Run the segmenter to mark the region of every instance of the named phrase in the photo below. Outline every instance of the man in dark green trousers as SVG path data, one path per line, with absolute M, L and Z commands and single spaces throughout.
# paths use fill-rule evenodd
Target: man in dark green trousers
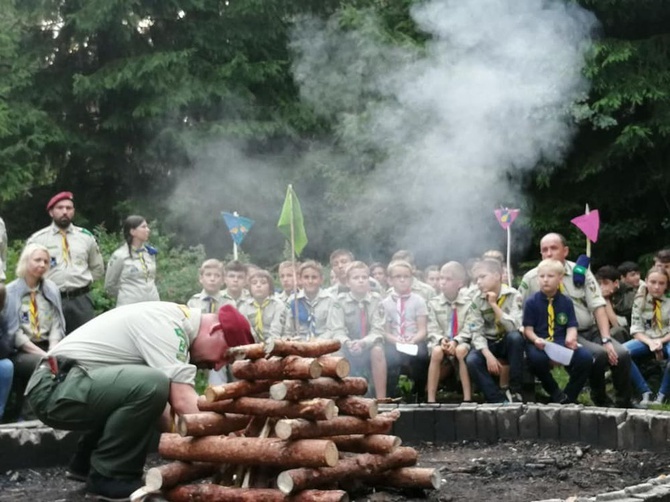
M 197 395 L 194 389 L 196 368 L 220 369 L 227 363 L 226 350 L 230 347 L 254 342 L 248 321 L 230 304 L 211 314 L 169 302 L 144 302 L 120 307 L 103 314 L 77 329 L 48 353 L 49 358 L 37 367 L 29 383 L 25 394 L 40 420 L 57 429 L 85 431 L 68 473 L 71 478 L 86 480 L 88 495 L 103 501 L 129 501 L 129 495 L 143 484 L 141 478 L 152 431 L 159 423 L 168 403 L 175 414 L 197 413 Z

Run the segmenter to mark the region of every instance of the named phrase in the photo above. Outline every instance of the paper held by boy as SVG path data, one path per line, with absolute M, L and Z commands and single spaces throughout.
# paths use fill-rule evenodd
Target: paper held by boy
M 396 343 L 396 351 L 412 356 L 417 356 L 418 352 L 418 345 L 409 343 Z
M 556 343 L 547 341 L 546 340 L 544 349 L 548 357 L 552 360 L 564 366 L 568 366 L 570 363 L 574 353 L 574 351 Z

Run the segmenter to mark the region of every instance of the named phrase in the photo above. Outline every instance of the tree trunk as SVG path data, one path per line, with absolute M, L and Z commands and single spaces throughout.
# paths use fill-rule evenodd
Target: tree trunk
M 233 488 L 212 484 L 198 484 L 196 485 L 187 485 L 176 487 L 165 494 L 167 500 L 171 502 L 296 502 L 348 502 L 349 498 L 346 492 L 339 490 L 306 490 L 288 497 L 279 490 L 273 489 L 253 489 Z
M 191 463 L 178 461 L 149 469 L 146 474 L 145 479 L 145 486 L 152 491 L 171 488 L 179 484 L 191 482 L 214 475 L 220 467 L 220 464 L 206 463 L 197 462 Z
M 402 447 L 397 449 L 392 453 L 385 455 L 363 454 L 341 459 L 336 466 L 316 469 L 304 468 L 291 469 L 280 473 L 277 479 L 277 486 L 283 493 L 288 494 L 309 488 L 318 487 L 350 477 L 361 477 L 374 475 L 393 468 L 412 466 L 416 463 L 419 454 L 412 448 Z
M 402 442 L 400 437 L 382 434 L 373 434 L 369 435 L 355 434 L 350 435 L 339 435 L 319 438 L 333 441 L 336 445 L 339 451 L 343 451 L 357 453 L 363 453 L 386 454 L 390 453 L 399 447 Z
M 201 411 L 214 411 L 218 413 L 235 413 L 259 416 L 274 417 L 303 418 L 311 420 L 329 420 L 337 416 L 338 411 L 333 400 L 321 398 L 298 402 L 284 401 L 276 401 L 268 399 L 245 397 L 232 400 L 219 401 L 211 403 L 202 398 L 198 400 L 198 405 Z
M 322 373 L 322 368 L 315 358 L 304 358 L 297 356 L 288 356 L 283 358 L 275 357 L 268 359 L 260 359 L 252 361 L 243 360 L 234 362 L 231 367 L 232 374 L 237 378 L 247 380 L 252 380 L 267 379 L 275 381 L 285 379 L 311 379 L 320 377 Z
M 270 395 L 273 399 L 294 401 L 319 397 L 362 395 L 366 394 L 368 386 L 367 382 L 364 378 L 356 377 L 350 377 L 339 380 L 327 377 L 322 377 L 312 380 L 287 380 L 276 383 L 270 387 Z
M 378 413 L 378 406 L 375 400 L 358 397 L 344 397 L 336 400 L 335 403 L 338 408 L 339 412 L 338 414 L 354 416 L 365 419 L 371 419 L 376 417 Z
M 241 380 L 216 386 L 209 386 L 205 391 L 205 396 L 208 401 L 212 402 L 240 397 L 249 396 L 266 392 L 271 388 L 273 381 L 269 380 L 257 380 L 253 381 L 247 380 Z
M 197 437 L 215 435 L 223 435 L 243 429 L 248 425 L 252 417 L 247 415 L 229 414 L 225 415 L 214 412 L 202 412 L 197 413 L 181 415 L 177 417 L 177 432 L 182 436 L 192 436 Z
M 277 339 L 270 339 L 265 344 L 265 352 L 267 356 L 287 356 L 292 355 L 304 357 L 317 357 L 339 351 L 341 347 L 341 342 L 334 340 L 315 340 L 307 342 L 303 341 L 296 341 Z
M 264 343 L 254 343 L 256 344 L 251 344 L 233 347 L 229 348 L 226 353 L 229 358 L 234 360 L 247 359 L 260 359 L 266 357 L 266 348 Z
M 350 371 L 350 364 L 346 358 L 339 356 L 326 356 L 320 356 L 317 360 L 321 365 L 323 370 L 321 376 L 341 379 L 348 376 Z
M 419 488 L 439 490 L 442 481 L 439 469 L 412 467 L 404 467 L 387 471 L 383 473 L 364 479 L 366 484 L 380 487 L 384 486 L 400 488 Z
M 393 422 L 399 418 L 400 413 L 397 409 L 391 412 L 383 413 L 373 419 L 365 420 L 355 417 L 343 416 L 323 421 L 311 421 L 303 419 L 287 419 L 279 420 L 275 426 L 275 434 L 282 439 L 294 439 L 317 438 L 327 436 L 354 434 L 385 434 L 391 430 Z

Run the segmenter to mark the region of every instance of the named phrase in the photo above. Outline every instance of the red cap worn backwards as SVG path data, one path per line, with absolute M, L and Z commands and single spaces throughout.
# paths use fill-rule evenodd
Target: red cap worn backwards
M 224 337 L 229 347 L 233 347 L 241 345 L 245 345 L 255 343 L 251 331 L 250 325 L 246 317 L 239 312 L 236 308 L 229 304 L 221 307 L 218 313 L 218 319 L 224 334 Z
M 52 197 L 47 204 L 46 209 L 48 212 L 55 205 L 59 202 L 63 200 L 73 200 L 73 196 L 72 192 L 65 191 L 57 194 Z

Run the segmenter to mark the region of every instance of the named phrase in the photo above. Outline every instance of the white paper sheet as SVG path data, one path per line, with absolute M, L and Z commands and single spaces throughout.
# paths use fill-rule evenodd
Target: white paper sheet
M 416 356 L 418 353 L 418 345 L 414 344 L 406 343 L 396 343 L 396 347 L 397 351 L 407 354 L 411 356 Z
M 567 366 L 569 365 L 573 356 L 574 351 L 556 343 L 547 341 L 544 349 L 548 357 L 552 360 L 562 365 Z

